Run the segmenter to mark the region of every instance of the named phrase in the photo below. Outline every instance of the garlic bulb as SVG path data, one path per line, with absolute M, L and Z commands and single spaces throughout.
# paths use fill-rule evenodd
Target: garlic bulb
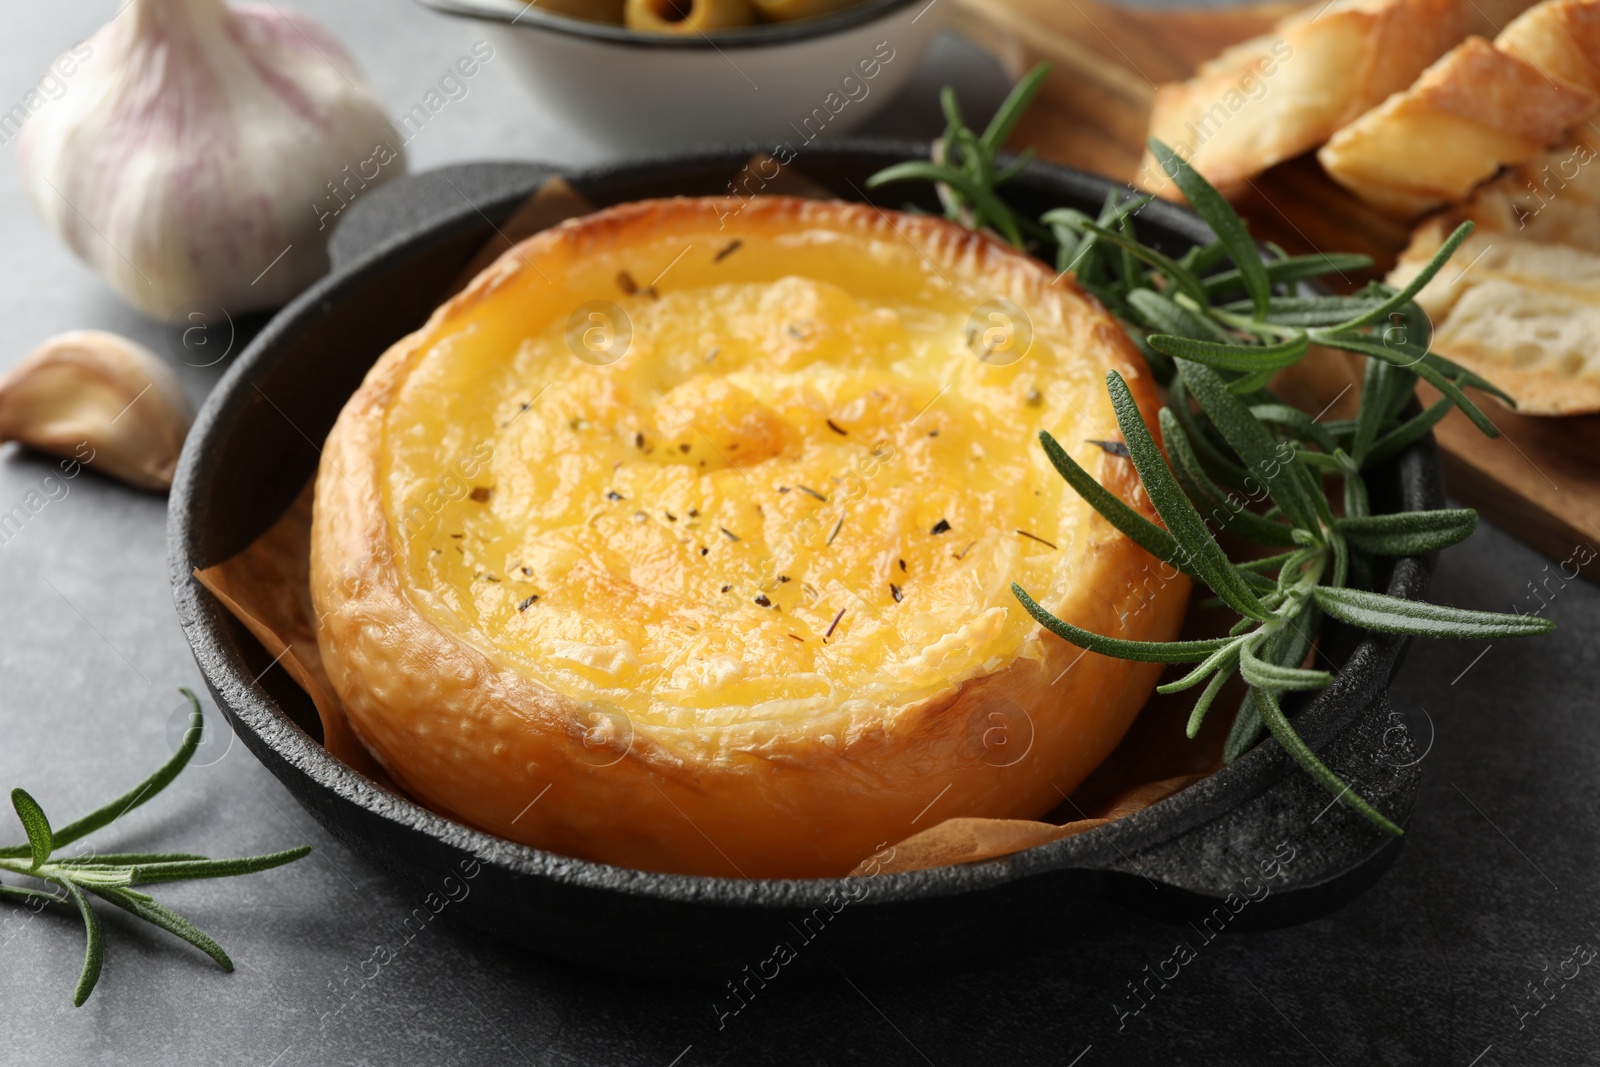
M 403 173 L 406 163 L 393 128 L 339 45 L 312 20 L 274 5 L 231 7 L 218 0 L 134 0 L 88 41 L 91 52 L 65 94 L 25 125 L 19 156 L 30 196 L 41 215 L 130 305 L 153 318 L 167 318 L 184 305 L 200 300 L 219 305 L 230 314 L 282 305 L 325 271 L 330 216 L 365 189 Z
M 159 492 L 170 488 L 176 463 L 192 419 L 191 404 L 172 370 L 146 347 L 109 332 L 85 330 L 66 333 L 49 339 L 0 380 L 0 442 L 10 440 L 90 466 L 137 487 Z

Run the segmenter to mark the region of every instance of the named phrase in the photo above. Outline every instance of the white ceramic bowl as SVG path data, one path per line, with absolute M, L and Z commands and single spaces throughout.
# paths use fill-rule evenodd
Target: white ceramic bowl
M 688 36 L 656 35 L 551 14 L 524 0 L 421 0 L 426 6 L 444 13 L 486 20 L 492 24 L 495 47 L 544 100 L 576 130 L 603 144 L 632 150 L 677 147 L 686 143 L 758 141 L 789 145 L 796 150 L 816 137 L 847 132 L 883 107 L 910 78 L 955 0 L 871 0 L 824 17 Z

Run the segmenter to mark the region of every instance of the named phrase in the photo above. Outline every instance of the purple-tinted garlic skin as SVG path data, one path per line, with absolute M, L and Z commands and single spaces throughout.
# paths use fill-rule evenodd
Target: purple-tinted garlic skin
M 310 18 L 272 5 L 229 6 L 218 0 L 132 0 L 130 8 L 52 66 L 65 89 L 28 118 L 22 130 L 19 159 L 34 207 L 79 257 L 101 274 L 121 299 L 151 318 L 181 321 L 185 309 L 203 304 L 231 315 L 283 305 L 323 273 L 333 216 L 356 197 L 406 171 L 401 140 L 344 49 Z

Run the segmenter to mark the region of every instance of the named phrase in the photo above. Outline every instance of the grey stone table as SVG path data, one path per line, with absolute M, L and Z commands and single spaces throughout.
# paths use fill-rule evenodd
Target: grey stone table
M 1600 593 L 1584 582 L 1550 583 L 1546 611 L 1562 628 L 1540 643 L 1417 643 L 1393 693 L 1426 745 L 1423 788 L 1407 845 L 1386 879 L 1343 911 L 1296 929 L 1218 937 L 1135 1014 L 1125 988 L 1171 954 L 1178 930 L 1106 907 L 1087 938 L 984 973 L 849 980 L 828 970 L 771 987 L 720 1030 L 712 1006 L 719 990 L 674 981 L 653 985 L 555 964 L 439 921 L 404 944 L 399 922 L 416 905 L 319 830 L 210 712 L 214 742 L 160 802 L 139 810 L 107 834 L 108 845 L 234 854 L 313 843 L 313 858 L 251 879 L 169 886 L 161 896 L 221 940 L 239 965 L 230 976 L 170 937 L 108 915 L 109 953 L 100 987 L 84 1009 L 69 1006 L 83 941 L 75 921 L 0 906 L 0 1031 L 6 1063 L 151 1065 L 478 1064 L 1016 1064 L 1126 1063 L 1511 1065 L 1595 1062 L 1600 1036 L 1600 965 L 1563 980 L 1554 973 L 1578 946 L 1600 945 L 1600 706 Z M 51 464 L 9 449 L 0 454 L 0 511 L 38 491 L 47 502 L 21 529 L 0 538 L 0 786 L 24 785 L 64 818 L 144 775 L 172 750 L 184 723 L 175 687 L 200 682 L 175 620 L 166 580 L 163 501 L 89 475 L 50 484 Z M 128 311 L 35 220 L 16 174 L 14 141 L 0 152 L 0 366 L 56 331 L 90 326 L 118 330 L 170 352 L 170 334 Z M 475 30 L 397 0 L 304 1 L 356 54 L 390 113 L 398 113 L 475 40 Z M 561 134 L 504 69 L 492 66 L 411 147 L 416 169 L 475 158 L 527 158 L 568 164 L 601 161 L 604 151 Z M 1434 592 L 1441 601 L 1488 609 L 1533 608 L 1549 561 L 1488 526 L 1442 560 Z M 19 100 L 56 54 L 109 16 L 112 3 L 7 3 L 0 21 L 0 104 Z M 925 136 L 936 126 L 935 87 L 953 79 L 977 114 L 1005 89 L 995 66 L 947 37 L 878 132 Z M 197 402 L 219 371 L 184 369 Z M 366 963 L 380 944 L 397 953 L 383 968 Z M 21 837 L 8 811 L 0 837 Z

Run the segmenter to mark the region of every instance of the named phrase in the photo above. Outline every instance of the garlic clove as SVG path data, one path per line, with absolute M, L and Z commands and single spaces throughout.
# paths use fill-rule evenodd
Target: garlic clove
M 174 372 L 143 345 L 105 331 L 85 330 L 65 333 L 49 339 L 0 380 L 0 442 L 11 441 L 87 465 L 141 489 L 164 492 L 170 488 L 177 460 L 192 420 L 192 408 Z
M 231 6 L 219 0 L 130 0 L 120 14 L 90 37 L 68 91 L 23 126 L 19 157 L 26 187 L 36 210 L 78 256 L 102 274 L 119 296 L 146 316 L 164 320 L 192 301 L 219 305 L 231 314 L 281 306 L 327 270 L 326 247 L 339 207 L 406 170 L 402 141 L 343 49 L 315 21 L 274 4 Z

